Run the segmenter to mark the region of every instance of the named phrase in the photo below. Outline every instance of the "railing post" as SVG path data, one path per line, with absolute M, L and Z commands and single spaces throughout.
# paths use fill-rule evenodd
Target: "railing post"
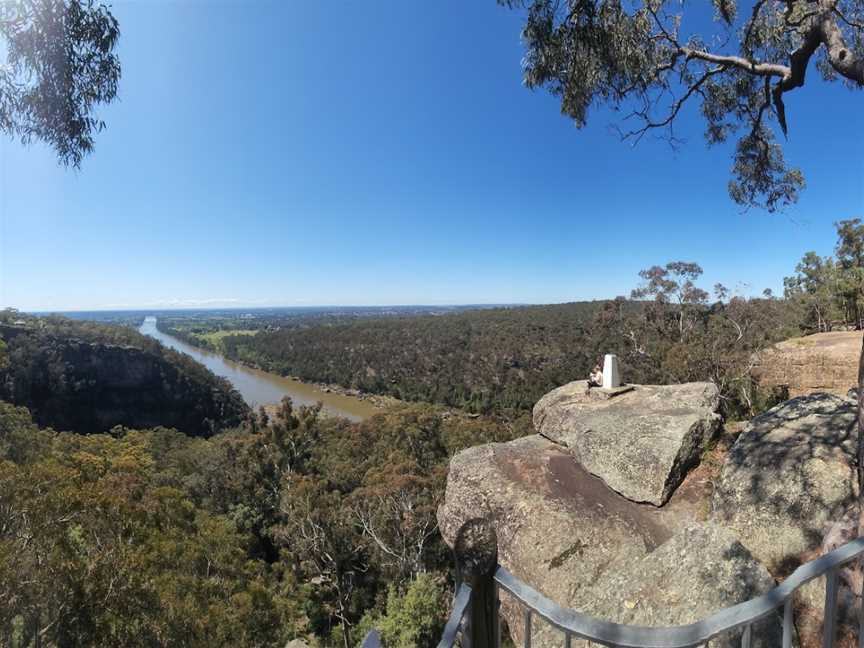
M 823 633 L 823 640 L 822 644 L 823 648 L 833 648 L 836 634 L 837 600 L 839 581 L 838 574 L 839 568 L 835 567 L 826 574 L 826 592 L 824 612 Z
M 466 644 L 473 648 L 498 648 L 499 624 L 497 592 L 494 576 L 497 565 L 497 536 L 491 524 L 483 518 L 476 518 L 467 521 L 459 530 L 454 547 L 454 551 L 459 581 L 468 584 L 472 589 L 472 597 L 466 616 L 464 629 Z

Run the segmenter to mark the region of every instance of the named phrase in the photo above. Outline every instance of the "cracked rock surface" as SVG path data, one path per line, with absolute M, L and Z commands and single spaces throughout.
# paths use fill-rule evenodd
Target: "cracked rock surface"
M 719 392 L 712 383 L 692 383 L 663 386 L 635 385 L 633 390 L 607 399 L 601 397 L 604 390 L 587 390 L 584 380 L 569 383 L 546 394 L 534 407 L 533 420 L 538 433 L 566 448 L 585 469 L 599 477 L 611 488 L 631 500 L 661 505 L 665 503 L 691 467 L 697 464 L 706 447 L 720 428 Z

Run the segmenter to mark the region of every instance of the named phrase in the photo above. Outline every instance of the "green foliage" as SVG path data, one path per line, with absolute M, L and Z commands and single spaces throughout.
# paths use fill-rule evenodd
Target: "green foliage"
M 838 326 L 860 328 L 864 327 L 864 226 L 859 218 L 835 223 L 838 239 L 835 250 L 837 258 L 821 257 L 812 251 L 805 254 L 796 267 L 796 275 L 784 278 L 786 298 L 798 305 L 803 312 L 803 324 L 806 330 L 818 332 L 829 331 Z
M 26 408 L 16 407 L 0 400 L 0 461 L 6 460 L 18 463 L 29 463 L 44 452 L 50 443 L 52 436 L 51 432 L 41 430 L 33 423 L 29 412 Z
M 450 555 L 438 533 L 435 514 L 441 500 L 449 458 L 463 447 L 492 440 L 507 440 L 528 430 L 526 421 L 473 417 L 426 404 L 395 407 L 359 424 L 336 418 L 321 418 L 320 407 L 295 407 L 286 399 L 270 418 L 252 417 L 242 427 L 207 438 L 194 438 L 166 428 L 139 430 L 117 427 L 109 435 L 61 433 L 36 427 L 26 409 L 0 402 L 0 646 L 32 646 L 34 633 L 42 632 L 42 645 L 206 646 L 233 645 L 282 646 L 292 637 L 316 635 L 324 646 L 342 644 L 356 633 L 356 625 L 364 615 L 386 615 L 397 641 L 427 641 L 446 612 Z M 401 619 L 411 624 L 396 632 Z
M 559 100 L 561 112 L 573 119 L 579 129 L 587 124 L 590 110 L 602 105 L 621 111 L 630 130 L 620 132 L 622 139 L 636 142 L 650 132 L 667 138 L 674 145 L 681 141 L 674 128 L 690 103 L 699 103 L 708 145 L 726 142 L 731 136 L 738 136 L 728 188 L 731 199 L 746 207 L 754 206 L 774 211 L 795 202 L 805 184 L 802 171 L 788 166 L 776 134 L 788 135 L 788 124 L 784 96 L 805 84 L 805 73 L 812 60 L 826 81 L 844 80 L 850 88 L 864 88 L 864 1 L 840 0 L 815 7 L 806 0 L 761 0 L 740 11 L 736 0 L 713 0 L 715 22 L 701 20 L 700 8 L 671 0 L 565 0 L 498 0 L 500 4 L 525 9 L 523 36 L 525 51 L 523 62 L 524 83 L 529 88 L 544 88 Z
M 0 644 L 11 647 L 32 645 L 37 632 L 43 645 L 189 646 L 238 645 L 278 646 L 304 625 L 290 593 L 291 580 L 263 561 L 249 559 L 250 538 L 226 517 L 197 506 L 184 490 L 167 484 L 172 478 L 161 473 L 149 432 L 129 432 L 119 439 L 101 435 L 84 436 L 35 430 L 23 410 L 0 404 L 0 427 L 4 458 L 0 458 Z M 186 437 L 175 433 L 178 448 Z M 29 435 L 39 438 L 36 444 L 26 442 Z M 168 431 L 154 433 L 164 439 Z
M 77 166 L 93 147 L 95 134 L 105 126 L 95 115 L 97 105 L 110 103 L 116 96 L 120 73 L 120 63 L 114 51 L 119 37 L 119 26 L 108 7 L 89 0 L 16 0 L 2 3 L 0 16 L 0 102 L 0 130 L 27 143 L 34 139 L 42 140 L 54 148 L 62 164 Z
M 442 580 L 431 574 L 424 573 L 418 575 L 408 586 L 404 593 L 400 594 L 394 587 L 389 588 L 385 613 L 378 615 L 367 615 L 361 621 L 354 635 L 358 644 L 372 628 L 379 630 L 384 648 L 431 648 L 437 645 L 444 625 L 449 604 L 447 598 L 448 590 Z
M 586 377 L 605 352 L 618 354 L 626 381 L 636 383 L 667 383 L 709 379 L 718 383 L 729 411 L 752 411 L 753 390 L 747 387 L 752 354 L 767 345 L 800 333 L 800 312 L 796 303 L 770 298 L 741 298 L 720 285 L 716 303 L 709 303 L 707 291 L 697 285 L 703 269 L 696 263 L 673 262 L 640 272 L 643 283 L 632 293 L 636 300 L 620 298 L 611 301 L 483 310 L 432 316 L 373 318 L 264 331 L 254 335 L 223 336 L 223 348 L 228 356 L 271 371 L 413 401 L 434 402 L 478 413 L 504 415 L 514 426 L 547 391 L 572 380 Z M 475 436 L 469 420 L 446 434 Z
M 837 261 L 841 271 L 839 280 L 838 293 L 844 307 L 846 323 L 851 323 L 857 328 L 864 328 L 864 226 L 860 219 L 851 219 L 836 223 L 838 238 L 836 249 Z
M 540 396 L 596 362 L 596 350 L 585 343 L 593 315 L 602 307 L 600 302 L 537 307 L 482 310 L 436 316 L 369 318 L 348 322 L 258 332 L 256 336 L 227 336 L 221 341 L 227 356 L 274 372 L 316 382 L 335 383 L 369 392 L 389 395 L 403 400 L 433 402 L 481 413 L 530 409 Z

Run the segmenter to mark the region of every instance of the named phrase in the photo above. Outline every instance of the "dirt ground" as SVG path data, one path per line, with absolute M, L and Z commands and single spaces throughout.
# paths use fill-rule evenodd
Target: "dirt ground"
M 820 333 L 788 340 L 777 344 L 777 348 L 795 348 L 806 347 L 817 348 L 843 356 L 861 353 L 863 331 L 844 331 L 837 332 Z

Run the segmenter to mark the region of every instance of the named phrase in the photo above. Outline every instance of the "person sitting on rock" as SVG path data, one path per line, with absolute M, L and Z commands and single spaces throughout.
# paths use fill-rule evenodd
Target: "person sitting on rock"
M 601 369 L 599 365 L 595 365 L 592 371 L 589 376 L 588 381 L 588 387 L 601 387 L 603 380 L 603 375 Z

